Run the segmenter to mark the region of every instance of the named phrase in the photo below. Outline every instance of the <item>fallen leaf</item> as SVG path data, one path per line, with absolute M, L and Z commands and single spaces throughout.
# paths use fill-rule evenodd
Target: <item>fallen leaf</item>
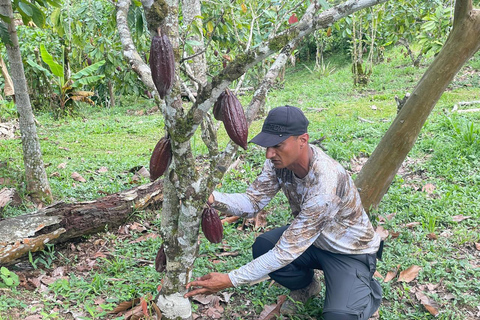
M 471 218 L 471 216 L 455 215 L 457 216 L 453 216 L 452 219 L 452 220 L 456 222 L 460 222 L 467 219 Z
M 379 279 L 382 279 L 383 281 L 384 278 L 378 271 L 377 269 L 374 274 L 374 278 L 375 277 Z
M 136 243 L 148 240 L 149 239 L 154 239 L 159 237 L 160 236 L 154 233 L 149 233 L 129 242 L 130 243 Z
M 266 211 L 262 210 L 255 216 L 255 220 L 254 227 L 256 229 L 261 227 L 265 227 L 267 223 L 266 219 L 267 213 Z
M 432 232 L 432 233 L 427 234 L 427 238 L 429 238 L 431 240 L 437 240 L 437 236 L 436 234 Z
M 379 235 L 382 240 L 384 240 L 388 237 L 389 233 L 389 231 L 384 228 L 382 227 L 384 226 L 377 226 L 376 230 L 374 231 Z
M 103 173 L 108 172 L 108 168 L 103 166 L 101 167 L 96 171 L 99 173 Z
M 86 178 L 85 180 L 79 173 L 75 172 L 73 172 L 71 176 L 75 181 L 82 182 L 86 182 Z
M 67 165 L 67 163 L 63 162 L 65 163 L 61 163 L 56 167 L 59 169 L 65 169 Z
M 389 233 L 391 238 L 394 239 L 399 237 L 400 233 L 401 232 L 391 231 Z
M 435 189 L 436 188 L 435 185 L 428 183 L 422 187 L 422 191 L 425 192 L 430 195 L 434 193 L 433 192 Z
M 50 177 L 59 177 L 60 176 L 59 172 L 56 172 L 56 171 L 52 173 L 51 172 Z
M 387 220 L 392 220 L 394 218 L 397 213 L 395 212 L 393 213 L 392 213 L 386 216 Z
M 126 301 L 119 303 L 116 308 L 108 313 L 118 313 L 130 309 L 140 302 L 140 298 L 135 298 L 135 299 L 128 301 Z
M 475 247 L 477 251 L 478 249 L 480 252 L 480 243 L 475 243 Z
M 373 110 L 377 110 L 378 109 L 376 105 L 372 105 L 371 108 Z
M 285 301 L 286 299 L 286 295 L 282 295 L 277 298 L 277 304 L 275 305 L 267 305 L 261 313 L 258 319 L 256 320 L 270 320 L 277 319 L 278 316 L 280 316 L 280 309 L 282 305 Z
M 391 271 L 387 272 L 387 274 L 384 279 L 384 283 L 386 283 L 390 281 L 395 278 L 398 272 L 397 270 L 393 270 L 395 271 Z
M 431 314 L 436 317 L 439 313 L 438 308 L 438 304 L 433 300 L 428 297 L 422 292 L 417 292 L 415 295 L 416 297 L 427 310 Z
M 26 320 L 42 320 L 42 316 L 38 315 L 32 315 L 28 316 L 25 318 L 23 319 Z
M 397 281 L 399 282 L 401 281 L 409 283 L 417 277 L 419 272 L 422 268 L 418 266 L 414 265 L 401 272 Z
M 409 223 L 405 225 L 406 227 L 411 229 L 412 228 L 418 225 L 420 225 L 420 222 L 412 222 L 410 223 Z

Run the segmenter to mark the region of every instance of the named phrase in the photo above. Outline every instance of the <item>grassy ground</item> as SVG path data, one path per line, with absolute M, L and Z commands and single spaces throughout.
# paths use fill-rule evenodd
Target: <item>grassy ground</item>
M 433 310 L 430 306 L 439 311 L 438 319 L 480 319 L 480 291 L 477 280 L 480 275 L 480 239 L 478 223 L 480 216 L 480 112 L 455 114 L 451 112 L 454 105 L 462 101 L 480 101 L 480 57 L 478 53 L 458 75 L 439 101 L 416 143 L 376 212 L 372 214 L 373 223 L 389 231 L 382 262 L 377 263 L 379 274 L 384 277 L 399 273 L 387 282 L 381 279 L 384 295 L 380 319 L 431 319 Z M 155 294 L 163 276 L 153 269 L 153 261 L 162 240 L 158 236 L 159 212 L 138 212 L 128 224 L 119 229 L 83 239 L 78 242 L 51 247 L 8 269 L 16 275 L 3 271 L 0 286 L 17 275 L 20 282 L 0 290 L 0 319 L 89 319 L 123 319 L 118 313 L 109 313 L 121 302 Z M 135 167 L 148 166 L 150 154 L 156 142 L 163 134 L 162 118 L 150 101 L 122 99 L 121 105 L 113 109 L 82 109 L 78 116 L 55 122 L 49 114 L 37 114 L 40 125 L 38 129 L 50 183 L 57 201 L 75 201 L 95 199 L 105 194 L 127 189 L 148 180 L 134 178 Z M 268 95 L 267 108 L 288 104 L 302 108 L 311 122 L 310 133 L 313 140 L 326 136 L 323 144 L 330 155 L 338 160 L 355 175 L 366 158 L 371 153 L 396 114 L 395 95 L 402 97 L 413 89 L 427 67 L 414 68 L 398 49 L 387 53 L 387 60 L 375 66 L 370 83 L 364 88 L 353 87 L 349 63 L 337 57 L 329 59 L 330 74 L 309 71 L 301 62 L 287 70 L 285 79 Z M 279 195 L 267 209 L 267 223 L 258 227 L 251 221 L 241 221 L 225 225 L 225 235 L 223 244 L 213 245 L 201 238 L 201 251 L 193 273 L 197 276 L 213 270 L 225 272 L 238 267 L 250 260 L 250 247 L 256 235 L 264 230 L 287 223 L 289 219 L 285 198 Z M 286 290 L 267 281 L 256 285 L 229 290 L 226 295 L 218 295 L 221 302 L 195 301 L 194 312 L 202 318 L 256 319 L 265 306 L 273 304 Z M 220 189 L 229 192 L 243 191 L 259 172 L 264 158 L 263 150 L 252 145 L 248 151 L 241 151 L 242 163 L 225 177 Z M 24 198 L 20 139 L 0 140 L 0 174 L 2 186 L 16 187 Z M 300 308 L 294 319 L 321 319 L 322 294 Z M 7 217 L 31 211 L 33 207 L 26 202 L 21 207 L 6 207 L 2 214 Z M 400 273 L 413 266 L 418 266 L 420 271 L 412 281 L 398 281 Z M 205 152 L 198 135 L 192 142 L 197 156 Z M 88 180 L 83 183 L 74 181 L 70 176 L 75 171 Z M 258 121 L 250 129 L 251 137 L 259 131 L 262 122 Z M 459 106 L 464 109 L 478 106 Z

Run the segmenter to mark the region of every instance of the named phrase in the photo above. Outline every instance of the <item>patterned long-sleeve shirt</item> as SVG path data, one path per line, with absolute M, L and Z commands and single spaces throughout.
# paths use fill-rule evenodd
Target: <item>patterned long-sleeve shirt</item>
M 270 273 L 287 265 L 297 258 L 308 248 L 313 245 L 321 249 L 340 254 L 368 254 L 377 252 L 380 242 L 380 238 L 375 232 L 367 215 L 361 203 L 360 196 L 350 176 L 342 166 L 317 147 L 310 145 L 313 155 L 307 175 L 301 178 L 296 177 L 292 171 L 287 169 L 276 169 L 270 160 L 266 160 L 262 172 L 248 188 L 246 192 L 230 194 L 214 192 L 214 207 L 223 212 L 244 217 L 251 217 L 264 208 L 280 189 L 285 193 L 294 217 L 293 221 L 283 234 L 273 249 L 243 266 L 229 273 L 230 280 L 234 286 L 255 282 L 265 277 Z

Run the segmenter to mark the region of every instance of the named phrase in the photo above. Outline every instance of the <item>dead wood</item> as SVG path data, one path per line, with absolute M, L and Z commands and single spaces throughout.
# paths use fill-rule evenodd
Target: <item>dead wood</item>
M 82 236 L 96 233 L 115 228 L 126 222 L 131 215 L 137 211 L 159 206 L 163 201 L 163 180 L 158 180 L 154 182 L 136 187 L 129 190 L 106 196 L 97 200 L 73 203 L 57 203 L 32 213 L 6 219 L 0 221 L 0 265 L 10 264 L 30 251 L 34 252 L 43 249 L 46 243 L 56 243 L 65 242 Z

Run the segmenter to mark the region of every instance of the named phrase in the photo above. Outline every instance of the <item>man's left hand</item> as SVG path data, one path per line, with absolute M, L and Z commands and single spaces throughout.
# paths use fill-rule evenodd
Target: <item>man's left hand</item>
M 186 286 L 187 290 L 192 287 L 196 287 L 195 289 L 185 294 L 184 297 L 188 298 L 198 294 L 209 294 L 217 292 L 226 288 L 232 287 L 233 285 L 229 278 L 228 274 L 221 273 L 217 273 L 213 272 L 215 273 L 210 273 L 199 278 L 195 281 L 190 282 Z

